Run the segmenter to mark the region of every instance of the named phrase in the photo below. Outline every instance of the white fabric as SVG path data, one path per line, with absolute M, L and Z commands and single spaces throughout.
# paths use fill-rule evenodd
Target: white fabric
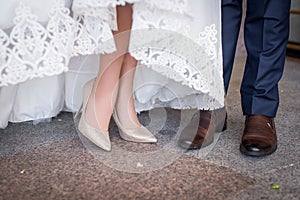
M 53 117 L 63 110 L 72 111 L 77 111 L 81 103 L 81 90 L 83 84 L 97 73 L 99 60 L 98 56 L 77 56 L 81 54 L 104 53 L 112 52 L 115 48 L 112 38 L 111 29 L 117 29 L 115 5 L 124 5 L 125 0 L 73 0 L 74 17 L 70 17 L 71 0 L 49 0 L 45 2 L 36 0 L 16 0 L 8 2 L 0 0 L 0 85 L 19 84 L 0 88 L 0 103 L 5 106 L 6 111 L 1 109 L 0 116 L 0 126 L 5 127 L 8 121 L 16 122 Z M 204 0 L 151 0 L 146 1 L 132 0 L 126 0 L 126 2 L 134 3 L 133 30 L 131 39 L 130 48 L 130 53 L 139 60 L 135 80 L 135 100 L 137 112 L 163 106 L 181 109 L 185 108 L 212 109 L 222 107 L 224 102 L 224 97 L 222 76 L 220 20 L 220 0 L 212 0 L 209 4 Z M 150 37 L 141 37 L 141 33 L 150 34 L 157 29 L 165 30 Z M 29 31 L 30 29 L 35 37 L 23 39 Z M 1 75 L 13 72 L 5 82 Z M 34 79 L 26 82 L 18 83 L 29 79 Z M 26 45 L 27 52 L 22 51 Z M 15 15 L 17 20 L 12 20 Z M 68 60 L 75 55 L 74 59 Z

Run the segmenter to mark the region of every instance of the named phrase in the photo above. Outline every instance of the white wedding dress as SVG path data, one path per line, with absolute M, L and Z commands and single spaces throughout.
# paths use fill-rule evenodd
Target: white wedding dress
M 135 77 L 134 88 L 135 105 L 138 112 L 158 107 L 170 107 L 178 109 L 216 109 L 224 106 L 224 94 L 222 72 L 221 31 L 221 4 L 219 0 L 212 0 L 208 3 L 204 0 L 67 0 L 50 0 L 46 1 L 30 0 L 14 0 L 8 1 L 0 0 L 0 103 L 1 107 L 0 118 L 0 127 L 5 128 L 8 121 L 17 122 L 49 118 L 53 117 L 63 110 L 76 112 L 81 104 L 81 89 L 83 84 L 97 74 L 99 59 L 98 53 L 109 53 L 115 50 L 114 42 L 111 30 L 117 30 L 115 6 L 133 2 L 133 24 L 130 42 L 129 52 L 139 61 Z

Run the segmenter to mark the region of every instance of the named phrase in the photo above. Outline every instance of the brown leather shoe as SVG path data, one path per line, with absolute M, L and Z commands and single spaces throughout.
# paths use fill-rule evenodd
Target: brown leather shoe
M 244 154 L 250 156 L 254 156 L 258 157 L 267 155 L 271 154 L 276 151 L 277 147 L 277 139 L 275 126 L 274 119 L 261 115 L 250 115 L 246 117 L 245 123 L 245 127 L 244 132 L 242 137 L 242 141 L 240 147 L 240 151 Z
M 214 139 L 214 134 L 218 132 L 224 131 L 226 128 L 226 118 L 227 116 L 225 108 L 222 108 L 217 110 L 211 111 L 205 110 L 201 110 L 195 113 L 190 122 L 183 130 L 180 136 L 178 143 L 179 146 L 186 149 L 191 150 L 199 149 L 207 146 L 213 143 Z

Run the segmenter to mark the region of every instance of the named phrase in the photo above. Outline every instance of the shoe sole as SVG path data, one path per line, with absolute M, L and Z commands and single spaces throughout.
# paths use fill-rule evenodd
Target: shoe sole
M 267 156 L 273 154 L 277 149 L 277 145 L 273 151 L 266 153 L 261 153 L 257 152 L 249 151 L 241 145 L 240 146 L 240 152 L 245 155 L 247 156 L 256 157 L 262 157 Z
M 178 143 L 178 146 L 184 149 L 189 150 L 198 150 L 206 147 L 210 145 L 214 142 L 214 139 L 210 141 L 209 142 L 204 144 L 204 143 L 200 146 L 192 146 L 194 147 L 190 146 L 187 146 L 180 143 Z

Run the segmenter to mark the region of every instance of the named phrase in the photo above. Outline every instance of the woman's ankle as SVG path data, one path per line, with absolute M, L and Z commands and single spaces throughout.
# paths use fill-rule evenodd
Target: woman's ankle
M 131 129 L 140 127 L 141 125 L 138 118 L 136 113 L 135 110 L 131 109 L 128 109 L 128 106 L 125 110 L 121 105 L 120 107 L 116 106 L 115 109 L 115 111 L 122 126 L 125 128 Z

